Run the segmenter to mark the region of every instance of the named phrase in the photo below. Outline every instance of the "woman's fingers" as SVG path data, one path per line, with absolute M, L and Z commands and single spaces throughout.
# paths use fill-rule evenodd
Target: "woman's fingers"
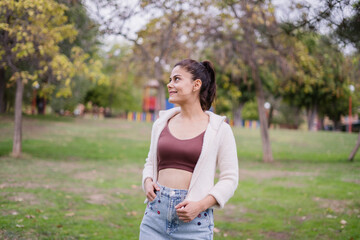
M 146 196 L 147 198 L 150 202 L 154 200 L 156 196 L 155 190 L 159 191 L 160 189 L 156 183 L 155 183 L 151 180 L 152 181 L 147 181 L 145 182 L 146 186 L 145 189 L 146 187 Z
M 154 185 L 151 185 L 150 189 L 148 190 L 146 195 L 149 201 L 153 201 L 156 197 L 157 196 L 155 192 L 156 189 Z
M 154 191 L 152 190 L 148 192 L 147 197 L 149 200 L 149 201 L 153 201 L 155 199 L 156 195 Z
M 153 181 L 153 186 L 155 190 L 160 191 L 160 189 L 158 185 L 154 182 Z

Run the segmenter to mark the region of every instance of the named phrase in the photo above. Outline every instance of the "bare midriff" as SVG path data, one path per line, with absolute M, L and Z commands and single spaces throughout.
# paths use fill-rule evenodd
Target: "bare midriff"
M 165 168 L 167 169 L 160 170 L 158 174 L 158 183 L 166 187 L 177 189 L 183 189 L 188 190 L 190 183 L 192 175 L 192 172 L 187 171 L 185 170 L 170 168 Z

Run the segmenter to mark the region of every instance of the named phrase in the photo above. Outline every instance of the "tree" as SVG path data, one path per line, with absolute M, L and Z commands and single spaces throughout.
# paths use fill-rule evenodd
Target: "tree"
M 268 132 L 268 123 L 264 107 L 265 99 L 263 83 L 261 76 L 262 66 L 264 62 L 276 57 L 277 54 L 272 45 L 270 36 L 277 34 L 278 29 L 274 13 L 274 9 L 270 3 L 266 1 L 245 0 L 247 1 L 226 1 L 222 4 L 220 4 L 223 18 L 228 19 L 232 24 L 231 28 L 225 29 L 218 34 L 222 38 L 231 42 L 233 50 L 249 69 L 251 78 L 254 82 L 257 103 L 260 122 L 260 128 L 262 140 L 263 154 L 263 162 L 272 162 L 273 160 L 271 145 Z
M 225 114 L 233 119 L 234 126 L 240 126 L 242 123 L 242 111 L 245 103 L 254 99 L 255 95 L 254 83 L 249 73 L 249 69 L 240 58 L 239 59 L 234 51 L 233 51 L 231 43 L 226 41 L 214 41 L 210 40 L 207 46 L 202 54 L 206 59 L 210 59 L 214 64 L 216 73 L 217 93 L 217 97 L 215 102 L 216 110 L 219 113 Z
M 291 105 L 301 108 L 305 108 L 307 112 L 308 126 L 309 131 L 313 129 L 314 120 L 317 115 L 322 116 L 328 115 L 337 126 L 340 119 L 340 115 L 346 112 L 346 103 L 344 106 L 344 101 L 346 98 L 346 83 L 348 78 L 345 73 L 344 57 L 336 45 L 330 41 L 328 37 L 310 32 L 303 32 L 299 31 L 296 36 L 288 36 L 285 44 L 291 46 L 287 58 L 291 68 L 282 80 L 278 81 L 277 93 L 281 95 Z M 328 102 L 333 102 L 330 107 Z
M 103 31 L 109 34 L 118 35 L 123 37 L 134 45 L 134 61 L 138 62 L 143 72 L 146 79 L 155 79 L 159 82 L 158 101 L 161 109 L 165 109 L 165 88 L 168 77 L 166 76 L 170 70 L 170 66 L 181 59 L 197 54 L 191 49 L 200 37 L 196 32 L 197 21 L 195 20 L 200 13 L 195 13 L 193 6 L 202 4 L 200 3 L 190 3 L 180 0 L 167 0 L 155 1 L 153 0 L 139 1 L 132 5 L 127 5 L 123 2 L 120 3 L 116 2 L 97 0 L 92 2 L 97 6 L 95 9 L 107 8 L 109 12 L 91 11 L 101 26 L 103 26 Z M 146 15 L 149 19 L 144 28 L 140 29 L 134 37 L 130 31 L 127 24 L 133 17 L 140 14 Z
M 360 89 L 360 54 L 359 52 L 348 58 L 348 63 L 350 66 L 350 77 L 355 87 L 355 89 L 359 89 Z M 353 161 L 354 158 L 357 152 L 360 147 L 360 131 L 358 137 L 358 138 L 356 143 L 348 158 L 349 161 Z M 358 103 L 355 105 L 359 106 L 360 100 L 360 95 L 358 90 L 354 94 L 350 93 L 355 101 L 352 102 Z
M 104 72 L 109 78 L 109 91 L 106 99 L 108 104 L 107 105 L 111 113 L 114 109 L 122 112 L 131 111 L 141 111 L 142 103 L 140 100 L 143 89 L 143 85 L 136 73 L 138 70 L 136 62 L 133 61 L 133 50 L 131 45 L 127 44 L 120 45 L 116 44 L 104 55 Z
M 360 2 L 356 0 L 348 0 L 344 1 L 340 0 L 324 0 L 320 6 L 313 11 L 309 11 L 313 8 L 307 2 L 301 1 L 297 4 L 303 11 L 302 17 L 300 18 L 294 23 L 289 22 L 288 24 L 290 32 L 296 29 L 305 27 L 314 31 L 318 29 L 325 24 L 330 27 L 334 36 L 344 44 L 352 44 L 357 49 L 358 53 L 360 49 L 360 26 L 359 22 L 360 16 Z M 360 146 L 360 133 L 355 147 L 348 158 L 351 162 Z M 311 12 L 314 14 L 307 14 Z
M 64 0 L 55 0 L 58 2 L 67 6 L 67 8 L 64 13 L 67 18 L 67 24 L 72 24 L 78 33 L 72 42 L 67 39 L 59 43 L 60 52 L 64 54 L 71 59 L 72 49 L 75 47 L 81 48 L 84 55 L 87 54 L 86 64 L 89 65 L 91 59 L 101 63 L 104 60 L 98 55 L 100 43 L 99 38 L 99 27 L 88 15 L 85 7 L 82 1 L 76 0 L 72 1 Z M 86 75 L 82 74 L 77 74 L 72 78 L 71 85 L 72 94 L 71 97 L 56 97 L 57 90 L 62 86 L 57 85 L 55 91 L 51 94 L 47 94 L 44 96 L 49 102 L 53 111 L 58 113 L 67 110 L 71 112 L 75 109 L 78 104 L 84 101 L 85 94 L 93 83 Z M 42 86 L 40 86 L 40 90 L 38 95 L 43 95 Z M 76 72 L 80 73 L 80 71 Z
M 11 0 L 0 2 L 0 30 L 1 40 L 0 49 L 0 65 L 11 72 L 10 83 L 16 83 L 15 112 L 15 120 L 13 146 L 12 155 L 18 158 L 21 154 L 22 124 L 22 105 L 24 85 L 28 83 L 37 84 L 42 80 L 44 85 L 43 90 L 50 93 L 54 90 L 53 84 L 61 81 L 62 85 L 57 92 L 57 96 L 71 96 L 71 80 L 76 71 L 87 70 L 84 62 L 88 57 L 78 48 L 71 49 L 71 59 L 60 52 L 59 44 L 66 39 L 73 40 L 77 33 L 73 25 L 67 23 L 67 18 L 64 13 L 67 7 L 51 0 L 29 0 L 19 1 Z M 93 78 L 97 78 L 100 76 L 93 70 L 85 72 Z M 99 63 L 94 61 L 92 69 L 98 69 Z

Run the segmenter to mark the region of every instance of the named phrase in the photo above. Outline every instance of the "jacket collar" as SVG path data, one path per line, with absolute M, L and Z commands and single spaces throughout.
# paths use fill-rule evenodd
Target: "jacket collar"
M 168 110 L 161 110 L 159 113 L 159 124 L 164 123 L 162 122 L 166 123 L 171 117 L 175 115 L 181 111 L 181 108 L 179 107 L 175 107 Z M 226 118 L 225 116 L 220 116 L 210 111 L 205 111 L 205 113 L 209 115 L 210 119 L 210 121 L 209 121 L 212 128 L 217 131 L 220 128 L 221 124 Z

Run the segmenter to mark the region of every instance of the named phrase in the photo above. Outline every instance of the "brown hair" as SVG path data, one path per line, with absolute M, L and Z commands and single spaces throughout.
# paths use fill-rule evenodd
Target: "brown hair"
M 214 99 L 216 94 L 215 71 L 211 62 L 209 61 L 198 62 L 194 60 L 190 59 L 185 59 L 173 65 L 174 67 L 179 66 L 185 69 L 192 74 L 192 80 L 200 79 L 202 81 L 202 85 L 200 91 L 200 95 L 199 93 L 201 107 L 204 111 L 209 110 Z

